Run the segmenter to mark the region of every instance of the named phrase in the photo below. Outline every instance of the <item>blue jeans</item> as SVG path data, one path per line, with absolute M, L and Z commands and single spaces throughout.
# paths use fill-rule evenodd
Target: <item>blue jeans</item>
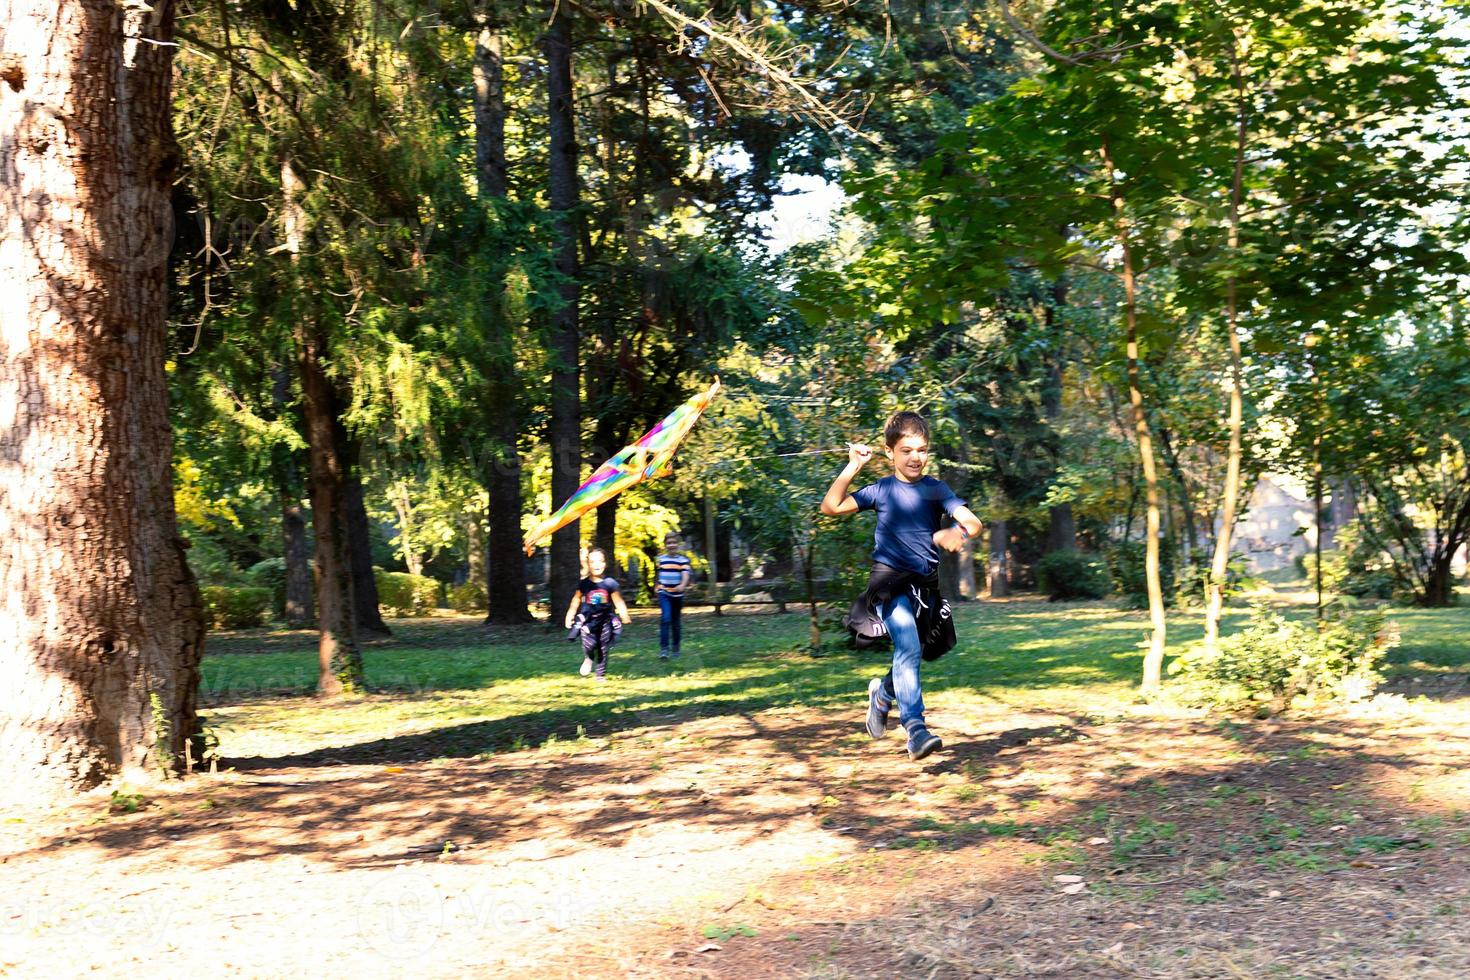
M 660 649 L 679 652 L 681 640 L 681 617 L 683 601 L 683 595 L 674 595 L 660 590 L 657 594 L 661 614 L 660 625 Z
M 896 701 L 900 712 L 900 723 L 907 729 L 912 721 L 922 725 L 925 713 L 919 673 L 922 649 L 911 599 L 906 593 L 890 598 L 881 611 L 882 618 L 893 643 L 893 666 L 883 680 L 882 691 L 890 705 Z

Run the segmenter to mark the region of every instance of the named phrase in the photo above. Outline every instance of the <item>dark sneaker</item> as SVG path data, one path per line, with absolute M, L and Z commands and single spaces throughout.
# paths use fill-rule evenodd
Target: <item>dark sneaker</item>
M 671 651 L 671 658 L 679 658 L 681 655 L 680 649 L 676 648 Z
M 877 739 L 884 737 L 891 705 L 883 706 L 882 678 L 873 678 L 868 686 L 869 698 L 866 722 L 867 731 L 872 738 Z
M 659 659 L 664 660 L 668 660 L 670 657 L 670 652 L 666 649 L 661 649 L 659 653 Z
M 923 726 L 916 726 L 909 733 L 907 747 L 910 758 L 914 760 L 923 759 L 942 747 L 942 740 Z

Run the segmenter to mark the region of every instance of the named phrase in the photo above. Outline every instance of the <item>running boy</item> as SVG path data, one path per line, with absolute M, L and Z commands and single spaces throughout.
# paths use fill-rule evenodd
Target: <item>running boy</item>
M 826 493 L 821 505 L 822 514 L 837 516 L 870 509 L 878 512 L 873 563 L 867 590 L 855 605 L 849 623 L 859 635 L 885 632 L 893 639 L 893 665 L 885 677 L 870 680 L 866 729 L 874 739 L 884 736 L 890 709 L 897 703 L 911 759 L 922 759 L 940 748 L 943 742 L 926 728 L 919 672 L 921 658 L 927 651 L 932 659 L 953 645 L 953 628 L 938 588 L 938 547 L 957 552 L 966 540 L 981 533 L 981 523 L 944 482 L 923 475 L 929 456 L 929 427 L 920 415 L 907 411 L 895 413 L 885 426 L 884 439 L 895 473 L 850 494 L 847 487 L 874 452 L 870 446 L 849 443 L 849 460 Z M 940 531 L 940 521 L 947 513 L 956 523 Z M 879 619 L 870 631 L 863 619 Z
M 680 656 L 681 630 L 681 617 L 684 595 L 692 577 L 691 563 L 688 557 L 678 551 L 681 541 L 679 534 L 671 532 L 664 539 L 665 553 L 659 556 L 657 564 L 657 597 L 660 608 L 660 659 Z
M 588 676 L 595 668 L 597 681 L 605 681 L 608 653 L 620 635 L 623 625 L 632 622 L 616 580 L 606 576 L 606 554 L 601 548 L 595 548 L 587 553 L 588 577 L 581 579 L 565 615 L 565 626 L 570 630 L 579 617 L 584 656 L 580 671 L 581 676 Z

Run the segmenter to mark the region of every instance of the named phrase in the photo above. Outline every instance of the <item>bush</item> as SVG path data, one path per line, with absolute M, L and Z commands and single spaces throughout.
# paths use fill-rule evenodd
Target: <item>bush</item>
M 1128 608 L 1147 608 L 1148 602 L 1145 569 L 1146 547 L 1143 541 L 1128 541 L 1113 545 L 1107 552 L 1107 561 L 1116 591 L 1123 597 Z M 1166 605 L 1172 604 L 1175 596 L 1172 549 L 1167 541 L 1160 541 L 1160 579 Z
M 1399 642 L 1397 636 L 1382 612 L 1340 613 L 1319 631 L 1313 622 L 1294 622 L 1264 607 L 1257 607 L 1247 628 L 1222 639 L 1213 658 L 1198 646 L 1170 664 L 1170 674 L 1177 674 L 1184 683 L 1183 700 L 1235 710 L 1255 709 L 1263 715 L 1295 705 L 1358 701 L 1370 697 L 1382 679 L 1377 669 L 1386 653 Z
M 272 558 L 261 561 L 250 567 L 246 573 L 246 578 L 251 587 L 268 589 L 272 596 L 272 608 L 277 617 L 284 616 L 287 572 L 285 558 Z
M 375 566 L 373 572 L 379 595 L 379 602 L 383 612 L 391 616 L 427 616 L 439 607 L 442 587 L 438 580 L 424 576 L 416 576 L 408 573 L 388 572 Z
M 196 578 L 202 585 L 219 586 L 241 586 L 249 584 L 244 574 L 217 540 L 208 533 L 192 528 L 184 535 L 189 544 L 186 554 L 187 561 Z
M 1386 599 L 1394 597 L 1399 584 L 1394 574 L 1382 559 L 1366 554 L 1361 548 L 1350 551 L 1328 550 L 1322 552 L 1322 568 L 1323 590 L 1359 598 Z M 1308 587 L 1315 588 L 1316 556 L 1315 552 L 1308 552 L 1296 558 L 1296 563 L 1303 573 Z
M 201 590 L 211 628 L 219 629 L 240 629 L 258 627 L 264 624 L 270 613 L 272 595 L 270 589 L 254 587 L 204 586 Z
M 1176 583 L 1173 599 L 1176 606 L 1188 608 L 1203 606 L 1207 599 L 1207 587 L 1213 566 L 1213 554 L 1199 548 L 1191 550 L 1188 561 L 1175 577 Z M 1227 563 L 1224 595 L 1227 600 L 1259 585 L 1261 580 L 1249 573 L 1247 556 L 1238 552 L 1232 552 Z
M 1042 557 L 1034 567 L 1038 588 L 1053 601 L 1073 599 L 1097 599 L 1105 597 L 1111 589 L 1111 577 L 1106 563 L 1098 558 L 1070 550 L 1050 552 Z
M 467 582 L 460 585 L 451 587 L 447 591 L 447 599 L 449 607 L 459 612 L 482 612 L 488 610 L 488 596 L 484 587 L 478 584 Z

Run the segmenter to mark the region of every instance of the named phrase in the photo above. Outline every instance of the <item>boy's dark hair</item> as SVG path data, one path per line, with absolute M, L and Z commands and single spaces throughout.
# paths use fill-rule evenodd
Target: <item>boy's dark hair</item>
M 912 411 L 900 411 L 893 414 L 887 422 L 884 432 L 885 445 L 890 449 L 901 439 L 907 436 L 922 436 L 926 443 L 930 438 L 929 426 L 922 416 Z

